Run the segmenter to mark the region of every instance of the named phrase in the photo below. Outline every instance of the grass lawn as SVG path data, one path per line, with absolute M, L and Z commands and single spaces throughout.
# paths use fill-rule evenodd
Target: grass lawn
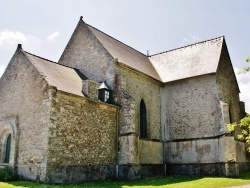
M 61 187 L 68 188 L 122 188 L 178 188 L 199 188 L 204 187 L 208 188 L 225 187 L 231 186 L 240 185 L 250 184 L 250 172 L 242 174 L 239 178 L 230 178 L 208 177 L 186 176 L 171 176 L 161 177 L 147 178 L 136 181 L 129 182 L 119 181 L 110 181 L 104 182 L 88 183 L 77 185 L 48 185 L 34 182 L 22 181 L 17 181 L 5 183 L 0 181 L 0 188 L 57 188 Z

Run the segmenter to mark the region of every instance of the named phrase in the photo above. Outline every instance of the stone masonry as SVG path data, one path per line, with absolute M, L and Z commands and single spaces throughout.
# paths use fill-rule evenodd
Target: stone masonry
M 25 51 L 19 45 L 0 81 L 0 167 L 10 165 L 21 178 L 50 183 L 64 184 L 111 180 L 115 179 L 134 180 L 146 176 L 173 174 L 182 174 L 224 176 L 238 176 L 241 172 L 250 170 L 250 159 L 246 151 L 246 144 L 236 139 L 237 129 L 234 135 L 228 133 L 227 123 L 238 121 L 244 116 L 244 103 L 239 101 L 239 89 L 224 37 L 220 37 L 206 41 L 149 56 L 143 54 L 84 22 L 81 17 L 58 63 L 48 60 Z

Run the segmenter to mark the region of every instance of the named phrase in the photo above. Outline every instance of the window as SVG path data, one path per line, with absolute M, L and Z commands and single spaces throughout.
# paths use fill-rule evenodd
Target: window
M 109 100 L 110 96 L 110 92 L 106 90 L 104 92 L 104 102 L 107 102 Z
M 145 104 L 143 100 L 141 100 L 140 105 L 140 138 L 147 138 L 147 121 L 146 108 Z
M 11 134 L 9 134 L 6 140 L 5 150 L 4 161 L 3 162 L 5 163 L 9 163 L 10 156 L 11 142 Z

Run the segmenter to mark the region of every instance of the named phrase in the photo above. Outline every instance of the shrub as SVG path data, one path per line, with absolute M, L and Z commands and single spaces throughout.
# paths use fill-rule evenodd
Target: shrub
M 241 132 L 241 133 L 237 135 L 238 139 L 239 139 L 247 143 L 248 147 L 247 146 L 247 151 L 250 152 L 250 114 L 247 114 L 244 118 L 239 121 L 241 122 L 236 122 L 232 124 L 228 124 L 227 127 L 228 125 L 228 130 L 229 132 L 233 132 L 236 128 L 237 127 L 239 127 Z
M 11 181 L 15 179 L 15 175 L 13 169 L 11 167 L 7 166 L 3 168 L 0 168 L 0 181 L 6 181 L 4 182 L 8 181 Z

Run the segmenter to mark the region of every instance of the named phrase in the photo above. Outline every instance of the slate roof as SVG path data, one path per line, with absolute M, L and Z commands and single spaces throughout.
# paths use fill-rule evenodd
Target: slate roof
M 125 64 L 125 65 L 145 74 L 164 83 L 207 74 L 216 73 L 222 48 L 224 37 L 220 37 L 202 42 L 153 55 L 149 57 L 117 40 L 93 27 L 88 24 L 88 27 L 96 37 L 114 58 L 118 58 L 118 62 Z M 82 93 L 82 80 L 87 79 L 84 75 L 78 75 L 81 74 L 79 70 L 61 65 L 32 54 L 25 52 L 26 55 L 31 62 L 43 76 L 47 81 L 49 85 L 54 86 L 59 90 L 81 96 L 85 96 Z
M 206 41 L 183 47 L 151 56 L 150 59 L 161 78 L 164 83 L 182 79 L 203 75 L 207 74 L 216 73 L 219 61 L 222 48 L 223 40 L 224 42 L 224 37 L 220 37 Z
M 27 52 L 24 52 L 27 57 L 30 61 L 32 63 L 42 76 L 43 76 L 50 86 L 55 86 L 58 90 L 66 92 L 80 96 L 84 96 L 81 91 L 82 91 L 82 80 L 76 70 L 56 63 L 42 58 Z
M 114 58 L 118 58 L 118 62 L 120 62 L 130 67 L 147 75 L 164 83 L 206 74 L 215 73 L 217 69 L 221 52 L 224 37 L 220 37 L 213 39 L 197 43 L 165 52 L 153 55 L 149 57 L 119 41 L 97 29 L 87 24 L 88 27 L 96 37 Z
M 87 26 L 101 43 L 108 51 L 113 57 L 118 59 L 118 62 L 120 62 L 136 70 L 146 74 L 151 77 L 158 80 L 161 80 L 159 76 L 151 62 L 147 56 L 136 50 L 126 45 L 110 36 L 95 28 L 89 25 Z

